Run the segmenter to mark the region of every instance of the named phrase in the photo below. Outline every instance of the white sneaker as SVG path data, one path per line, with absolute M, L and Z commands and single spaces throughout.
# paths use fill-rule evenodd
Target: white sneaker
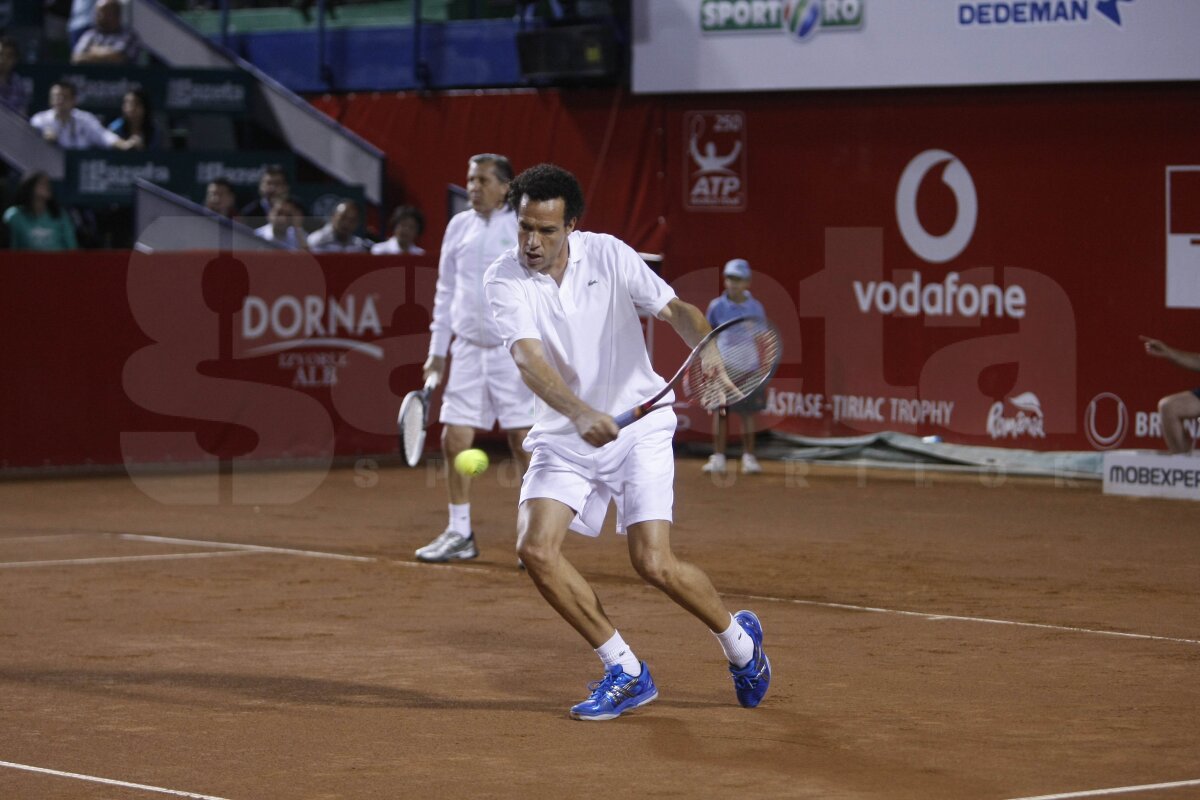
M 478 551 L 472 533 L 464 534 L 448 528 L 427 545 L 414 551 L 416 558 L 420 561 L 434 563 L 441 563 L 453 560 L 463 560 L 472 559 L 478 557 Z
M 756 457 L 752 454 L 742 454 L 742 472 L 745 474 L 760 474 L 763 470 Z
M 726 456 L 723 454 L 713 454 L 702 468 L 702 471 L 706 473 L 718 473 L 722 474 L 726 472 Z

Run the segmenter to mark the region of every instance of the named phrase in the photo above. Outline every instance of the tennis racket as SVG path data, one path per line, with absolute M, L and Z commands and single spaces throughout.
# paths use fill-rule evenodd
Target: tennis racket
M 428 411 L 432 392 L 436 388 L 438 380 L 436 375 L 431 375 L 421 390 L 410 391 L 402 401 L 397 419 L 400 449 L 408 466 L 415 467 L 419 464 L 423 451 L 429 419 Z
M 762 318 L 746 317 L 726 322 L 715 328 L 700 341 L 665 388 L 647 401 L 615 417 L 618 427 L 625 427 L 652 411 L 670 404 L 661 400 L 671 389 L 678 389 L 684 402 L 695 403 L 708 410 L 730 405 L 743 400 L 768 381 L 779 365 L 782 355 L 782 339 L 774 325 Z

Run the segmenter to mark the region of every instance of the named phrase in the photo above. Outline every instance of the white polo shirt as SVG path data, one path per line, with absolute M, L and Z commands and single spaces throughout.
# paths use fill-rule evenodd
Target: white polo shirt
M 651 271 L 632 248 L 610 235 L 574 231 L 568 237 L 569 255 L 561 286 L 550 277 L 526 269 L 519 262 L 516 248 L 507 251 L 490 266 L 484 279 L 487 296 L 505 347 L 511 350 L 513 343 L 521 339 L 540 339 L 549 364 L 558 371 L 572 392 L 591 407 L 614 416 L 654 396 L 667 382 L 652 369 L 638 309 L 657 315 L 676 295 L 671 287 Z M 540 412 L 527 440 L 527 448 L 541 438 L 551 438 L 579 454 L 596 450 L 581 439 L 570 419 L 539 402 Z
M 515 212 L 506 206 L 485 217 L 471 209 L 456 214 L 449 223 L 443 238 L 431 326 L 430 355 L 446 356 L 453 335 L 479 346 L 492 347 L 502 345 L 502 338 L 495 325 L 483 287 L 484 272 L 497 257 L 516 244 L 517 225 Z
M 96 116 L 88 112 L 76 108 L 71 110 L 68 120 L 65 124 L 59 119 L 52 108 L 34 114 L 30 119 L 30 124 L 44 134 L 48 131 L 53 131 L 56 136 L 56 142 L 62 149 L 111 148 L 122 139 L 114 132 L 105 128 Z

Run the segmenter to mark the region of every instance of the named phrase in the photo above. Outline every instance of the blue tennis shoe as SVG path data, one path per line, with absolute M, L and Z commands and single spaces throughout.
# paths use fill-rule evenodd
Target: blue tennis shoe
M 625 673 L 620 664 L 608 668 L 604 678 L 588 685 L 591 692 L 589 698 L 571 708 L 570 715 L 574 719 L 599 721 L 612 719 L 628 711 L 648 703 L 657 698 L 658 692 L 646 664 L 641 662 L 641 675 L 632 677 Z
M 734 619 L 748 633 L 754 644 L 753 656 L 747 665 L 739 669 L 730 663 L 729 668 L 733 681 L 737 698 L 741 706 L 748 708 L 757 707 L 767 692 L 771 679 L 771 670 L 770 663 L 762 647 L 763 633 L 760 621 L 752 611 L 743 610 L 734 614 Z

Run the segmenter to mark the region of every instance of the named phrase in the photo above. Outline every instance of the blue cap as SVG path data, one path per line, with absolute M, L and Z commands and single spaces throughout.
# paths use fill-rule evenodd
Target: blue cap
M 739 258 L 728 261 L 724 266 L 723 275 L 744 280 L 749 280 L 751 276 L 751 269 L 747 260 Z

